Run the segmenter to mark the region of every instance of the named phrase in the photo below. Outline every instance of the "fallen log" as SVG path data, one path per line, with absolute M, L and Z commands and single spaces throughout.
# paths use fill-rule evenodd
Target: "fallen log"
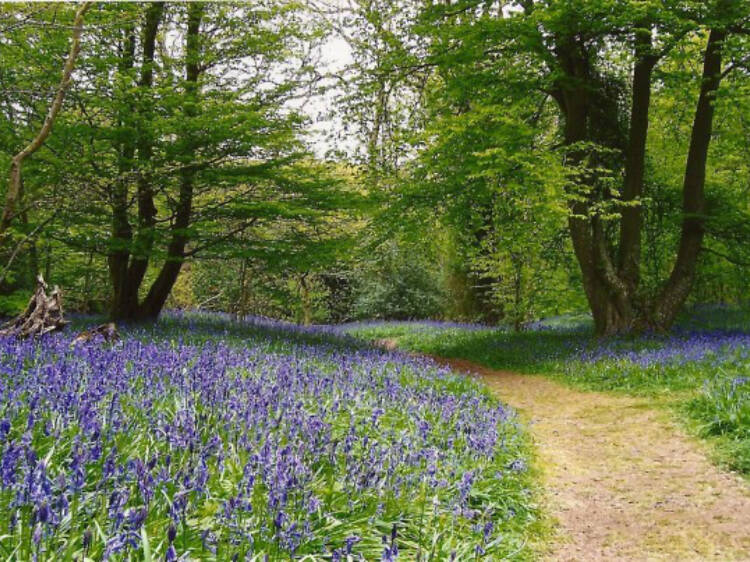
M 14 336 L 18 338 L 38 337 L 51 332 L 63 329 L 69 323 L 63 318 L 62 297 L 59 289 L 56 285 L 48 296 L 47 291 L 48 287 L 41 274 L 37 278 L 37 287 L 26 308 L 19 316 L 0 327 L 0 336 Z
M 72 345 L 100 340 L 109 343 L 117 341 L 120 339 L 119 333 L 115 324 L 113 323 L 106 323 L 84 331 L 78 334 L 72 341 Z

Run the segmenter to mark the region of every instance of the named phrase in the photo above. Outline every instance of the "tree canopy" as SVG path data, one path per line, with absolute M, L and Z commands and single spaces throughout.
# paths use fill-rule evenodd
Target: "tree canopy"
M 283 316 L 306 322 L 376 316 L 407 318 L 421 316 L 506 322 L 518 328 L 541 316 L 589 308 L 599 334 L 669 328 L 685 302 L 740 300 L 746 298 L 749 238 L 750 6 L 738 0 L 702 2 L 631 0 L 489 1 L 277 0 L 243 3 L 4 4 L 0 16 L 0 161 L 7 179 L 0 230 L 2 308 L 7 312 L 25 301 L 40 271 L 60 284 L 76 309 L 105 312 L 118 320 L 154 320 L 165 306 L 206 306 L 235 312 Z M 321 126 L 329 132 L 327 157 L 312 132 Z

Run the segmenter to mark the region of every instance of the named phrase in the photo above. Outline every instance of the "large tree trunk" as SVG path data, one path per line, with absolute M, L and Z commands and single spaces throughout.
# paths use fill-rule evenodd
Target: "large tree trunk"
M 583 287 L 594 321 L 596 333 L 604 336 L 629 330 L 633 323 L 633 309 L 626 287 L 616 272 L 601 222 L 597 216 L 591 214 L 593 176 L 582 169 L 588 166 L 589 153 L 578 144 L 591 141 L 591 81 L 591 67 L 584 48 L 570 40 L 564 48 L 558 49 L 559 61 L 569 78 L 562 83 L 555 97 L 565 116 L 564 141 L 571 148 L 566 154 L 566 163 L 573 171 L 573 184 L 576 191 L 569 193 L 569 229 L 575 254 L 581 270 Z
M 569 222 L 569 228 L 576 257 L 581 270 L 583 288 L 592 314 L 596 335 L 612 335 L 628 331 L 634 326 L 635 314 L 633 305 L 624 289 L 623 283 L 614 273 L 611 260 L 608 256 L 604 240 L 596 224 L 596 218 L 583 218 L 575 212 L 585 210 L 580 208 L 573 209 Z
M 626 149 L 625 174 L 622 196 L 624 206 L 621 210 L 618 271 L 632 298 L 636 295 L 640 280 L 641 239 L 643 226 L 641 198 L 643 191 L 645 168 L 646 146 L 649 118 L 652 72 L 658 58 L 651 53 L 651 31 L 646 29 L 636 32 L 635 47 L 635 60 L 632 84 L 632 93 L 628 144 Z
M 113 186 L 110 195 L 110 204 L 112 208 L 112 223 L 111 244 L 108 256 L 108 265 L 113 293 L 111 315 L 117 318 L 123 307 L 128 305 L 126 300 L 128 266 L 133 233 L 129 218 L 129 174 L 132 170 L 135 146 L 129 135 L 119 133 L 123 138 L 118 147 L 118 177 Z M 118 70 L 121 76 L 127 75 L 132 69 L 134 65 L 136 40 L 134 24 L 130 23 L 125 29 L 125 34 L 120 47 Z M 118 115 L 118 126 L 123 128 L 133 120 L 134 106 L 130 103 L 124 103 Z
M 159 315 L 176 281 L 181 269 L 184 258 L 184 252 L 188 239 L 187 232 L 190 222 L 192 210 L 193 180 L 194 172 L 186 170 L 182 175 L 180 191 L 172 237 L 168 247 L 166 260 L 139 309 L 137 315 L 139 320 L 155 320 Z
M 685 171 L 683 187 L 683 215 L 680 241 L 676 259 L 671 274 L 654 306 L 653 321 L 658 328 L 665 329 L 671 326 L 692 288 L 704 235 L 705 209 L 704 191 L 708 151 L 711 138 L 714 112 L 714 98 L 721 81 L 722 51 L 727 32 L 723 29 L 712 29 L 709 36 L 704 58 L 701 87 L 693 124 Z
M 188 129 L 185 134 L 185 148 L 182 160 L 183 167 L 181 171 L 179 195 L 175 212 L 175 219 L 165 262 L 138 311 L 138 320 L 155 320 L 160 313 L 179 275 L 185 256 L 185 249 L 189 239 L 188 232 L 192 216 L 192 204 L 196 169 L 192 166 L 196 153 L 196 139 L 193 132 Z M 190 121 L 198 115 L 199 91 L 198 79 L 200 74 L 200 27 L 204 9 L 203 4 L 197 2 L 188 4 L 188 22 L 186 38 L 186 65 L 185 102 L 183 106 L 183 112 L 190 128 Z
M 112 280 L 113 294 L 110 315 L 115 320 L 138 320 L 142 314 L 139 293 L 148 265 L 155 238 L 156 210 L 153 199 L 154 195 L 148 170 L 153 153 L 153 139 L 146 132 L 152 113 L 149 93 L 153 84 L 153 71 L 155 48 L 158 29 L 164 10 L 164 2 L 154 2 L 147 6 L 142 33 L 142 65 L 138 82 L 138 95 L 132 109 L 136 115 L 134 142 L 129 142 L 122 159 L 121 172 L 124 182 L 115 186 L 113 201 L 113 237 L 116 243 L 110 262 L 110 276 Z M 132 172 L 132 167 L 127 164 L 134 158 L 136 148 L 138 153 L 137 196 L 138 224 L 134 235 L 128 216 L 128 196 L 126 172 Z M 130 54 L 126 49 L 124 60 Z
M 24 160 L 38 150 L 48 137 L 63 103 L 65 95 L 70 84 L 76 60 L 80 51 L 80 40 L 82 32 L 84 16 L 92 2 L 84 2 L 78 8 L 74 17 L 71 47 L 63 67 L 62 77 L 41 129 L 35 138 L 17 154 L 12 157 L 11 161 L 8 190 L 6 194 L 6 201 L 0 219 L 0 240 L 4 237 L 15 215 L 19 197 L 22 189 L 22 167 Z
M 131 253 L 131 261 L 128 271 L 126 300 L 129 304 L 126 313 L 132 317 L 137 316 L 139 290 L 148 267 L 149 257 L 152 251 L 155 239 L 155 231 L 157 211 L 154 202 L 154 194 L 149 167 L 153 154 L 153 139 L 146 129 L 153 115 L 150 91 L 153 84 L 153 73 L 155 46 L 159 23 L 164 11 L 164 2 L 156 2 L 149 5 L 147 10 L 143 36 L 143 65 L 138 86 L 141 94 L 138 107 L 140 117 L 137 138 L 138 161 L 140 166 L 137 181 L 138 226 Z

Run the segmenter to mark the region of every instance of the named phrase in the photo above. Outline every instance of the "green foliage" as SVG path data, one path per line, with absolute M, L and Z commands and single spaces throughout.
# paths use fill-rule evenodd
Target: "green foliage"
M 397 319 L 434 318 L 441 315 L 443 296 L 434 270 L 428 266 L 425 258 L 414 248 L 400 248 L 394 245 L 380 247 L 378 258 L 366 266 L 365 270 L 361 273 L 354 304 L 354 315 L 359 318 Z
M 70 92 L 50 138 L 24 167 L 25 213 L 13 226 L 7 243 L 22 244 L 0 290 L 32 289 L 35 272 L 42 271 L 63 287 L 70 309 L 104 311 L 112 292 L 111 257 L 118 252 L 149 262 L 138 296 L 143 299 L 167 262 L 184 261 L 194 267 L 179 283 L 170 305 L 217 307 L 317 322 L 362 317 L 433 317 L 502 322 L 520 328 L 537 318 L 585 310 L 582 276 L 568 236 L 571 203 L 587 200 L 586 218 L 602 220 L 607 248 L 616 256 L 619 216 L 626 207 L 641 204 L 645 216 L 638 300 L 656 293 L 673 264 L 681 226 L 681 190 L 707 28 L 743 15 L 741 3 L 727 2 L 723 12 L 698 2 L 509 2 L 504 7 L 482 0 L 464 0 L 447 4 L 407 0 L 357 0 L 344 4 L 318 0 L 301 3 L 280 0 L 264 4 L 206 3 L 195 49 L 200 75 L 194 86 L 187 79 L 187 5 L 168 3 L 158 25 L 154 63 L 148 65 L 141 49 L 148 5 L 133 3 L 98 4 L 91 10 Z M 750 234 L 748 94 L 746 33 L 731 33 L 726 42 L 725 77 L 716 99 L 716 117 L 707 168 L 706 236 L 691 302 L 738 302 L 750 289 Z M 1 7 L 0 168 L 7 170 L 10 157 L 38 130 L 59 75 L 59 57 L 68 45 L 73 6 L 25 4 Z M 648 131 L 644 197 L 637 203 L 623 201 L 622 186 L 637 30 L 651 26 L 659 59 L 654 71 Z M 590 127 L 585 140 L 565 147 L 565 116 L 558 99 L 566 77 L 555 50 L 560 37 L 580 38 L 589 63 Z M 343 126 L 334 132 L 337 164 L 323 163 L 309 154 L 311 121 L 299 107 L 327 99 L 322 115 Z M 330 73 L 313 56 L 328 32 L 347 44 L 350 65 Z M 409 250 L 376 266 L 372 249 L 392 242 L 401 247 L 422 245 L 430 263 L 414 267 Z M 174 227 L 185 172 L 192 180 L 191 218 L 183 229 Z M 152 188 L 156 222 L 145 225 L 137 198 L 144 178 Z M 132 235 L 113 233 L 115 195 L 121 199 Z M 171 241 L 184 235 L 188 240 L 182 256 L 167 258 Z M 573 165 L 568 156 L 574 148 L 586 154 L 586 161 Z M 146 87 L 143 76 L 151 67 L 154 85 Z
M 209 310 L 229 312 L 241 318 L 247 316 L 261 316 L 286 320 L 302 324 L 325 323 L 331 321 L 331 312 L 334 303 L 329 302 L 332 293 L 323 277 L 313 274 L 298 273 L 293 270 L 277 270 L 265 268 L 262 263 L 255 266 L 250 260 L 233 259 L 199 261 L 181 274 L 182 283 L 186 285 L 189 303 L 184 304 L 183 308 L 197 307 L 203 310 Z M 346 313 L 351 312 L 347 306 Z
M 476 0 L 448 3 L 396 3 L 401 10 L 381 9 L 373 19 L 365 17 L 377 2 L 354 2 L 356 46 L 357 62 L 352 68 L 359 91 L 357 111 L 350 121 L 371 149 L 370 172 L 384 195 L 378 222 L 393 235 L 416 237 L 438 226 L 460 245 L 464 268 L 490 289 L 499 314 L 518 326 L 535 317 L 581 309 L 584 304 L 580 284 L 585 280 L 589 296 L 593 291 L 589 273 L 580 274 L 565 236 L 569 216 L 600 232 L 597 252 L 585 250 L 580 241 L 577 257 L 584 271 L 588 261 L 607 254 L 621 276 L 617 242 L 625 209 L 643 208 L 644 240 L 636 254 L 643 283 L 628 292 L 638 313 L 645 312 L 657 297 L 672 268 L 682 222 L 682 188 L 707 28 L 745 22 L 746 10 L 737 2 L 716 3 L 608 2 L 571 3 L 511 2 L 502 5 Z M 746 103 L 747 74 L 729 67 L 743 67 L 748 43 L 742 32 L 732 33 L 726 43 L 727 85 L 718 94 L 716 142 L 712 145 L 707 179 L 709 234 L 697 277 L 701 300 L 733 300 L 739 296 L 748 263 L 740 246 L 747 247 L 747 190 L 740 187 L 746 142 L 741 118 L 727 118 Z M 652 43 L 645 55 L 653 56 L 656 66 L 651 82 L 652 106 L 645 109 L 650 119 L 643 195 L 631 201 L 623 186 L 631 124 L 632 64 L 645 54 L 638 45 L 643 29 L 649 29 Z M 576 138 L 566 128 L 575 120 L 570 109 L 575 101 L 586 105 Z M 418 100 L 407 119 L 391 93 L 397 89 L 406 100 Z M 381 137 L 378 116 L 388 116 L 389 135 Z M 391 157 L 402 153 L 408 141 L 414 153 L 412 158 Z
M 326 267 L 345 245 L 348 234 L 341 225 L 356 215 L 357 194 L 345 191 L 337 169 L 310 157 L 304 138 L 307 117 L 293 107 L 296 99 L 306 96 L 314 76 L 308 58 L 321 36 L 322 27 L 304 19 L 304 6 L 283 0 L 263 4 L 204 4 L 197 34 L 186 39 L 189 6 L 167 3 L 156 21 L 156 45 L 153 64 L 145 58 L 145 33 L 154 4 L 108 4 L 93 8 L 71 87 L 52 136 L 25 169 L 25 206 L 31 209 L 15 230 L 34 233 L 26 243 L 33 250 L 47 247 L 55 252 L 46 263 L 17 259 L 14 268 L 33 274 L 13 277 L 26 279 L 45 266 L 53 281 L 70 286 L 72 296 L 80 292 L 66 272 L 76 266 L 79 279 L 89 278 L 89 270 L 111 269 L 111 278 L 122 286 L 121 262 L 128 271 L 127 282 L 141 299 L 164 278 L 165 264 L 201 257 L 212 260 L 251 259 L 254 267 L 297 272 Z M 44 104 L 25 91 L 46 88 L 60 72 L 55 54 L 69 39 L 63 25 L 31 25 L 22 18 L 69 19 L 69 8 L 23 6 L 16 11 L 4 7 L 0 24 L 10 29 L 3 39 L 3 86 L 12 94 L 4 101 L 0 130 L 2 163 L 36 132 L 44 115 Z M 136 262 L 144 260 L 148 265 L 142 286 Z M 88 297 L 70 303 L 87 309 Z M 185 294 L 174 299 L 174 303 L 191 303 Z
M 0 317 L 12 317 L 18 315 L 25 309 L 29 299 L 29 293 L 25 290 L 16 290 L 15 292 L 5 295 L 0 296 Z
M 733 469 L 750 474 L 750 385 L 748 376 L 729 376 L 725 373 L 721 373 L 713 379 L 706 382 L 700 394 L 686 404 L 687 413 L 699 424 L 699 431 L 705 437 L 716 437 L 719 445 L 720 459 Z M 750 372 L 745 368 L 744 373 Z
M 694 413 L 706 422 L 703 429 L 706 434 L 713 435 L 735 434 L 739 438 L 750 440 L 750 393 L 747 386 L 748 378 L 744 376 L 728 376 L 725 372 L 711 381 L 707 381 L 700 396 L 691 401 L 690 406 Z

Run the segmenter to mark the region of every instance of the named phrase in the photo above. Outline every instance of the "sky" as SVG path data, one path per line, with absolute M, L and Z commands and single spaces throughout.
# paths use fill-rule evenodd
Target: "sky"
M 305 105 L 304 110 L 310 117 L 312 122 L 311 131 L 312 148 L 318 157 L 323 158 L 332 151 L 343 151 L 350 154 L 355 148 L 357 143 L 353 136 L 345 135 L 343 123 L 338 117 L 330 115 L 331 109 L 335 107 L 336 98 L 340 91 L 336 86 L 337 80 L 328 77 L 323 83 L 331 88 L 324 94 L 316 96 Z M 346 67 L 353 62 L 351 49 L 347 41 L 336 32 L 332 33 L 321 46 L 319 54 L 320 62 L 319 73 L 325 75 L 342 74 Z

